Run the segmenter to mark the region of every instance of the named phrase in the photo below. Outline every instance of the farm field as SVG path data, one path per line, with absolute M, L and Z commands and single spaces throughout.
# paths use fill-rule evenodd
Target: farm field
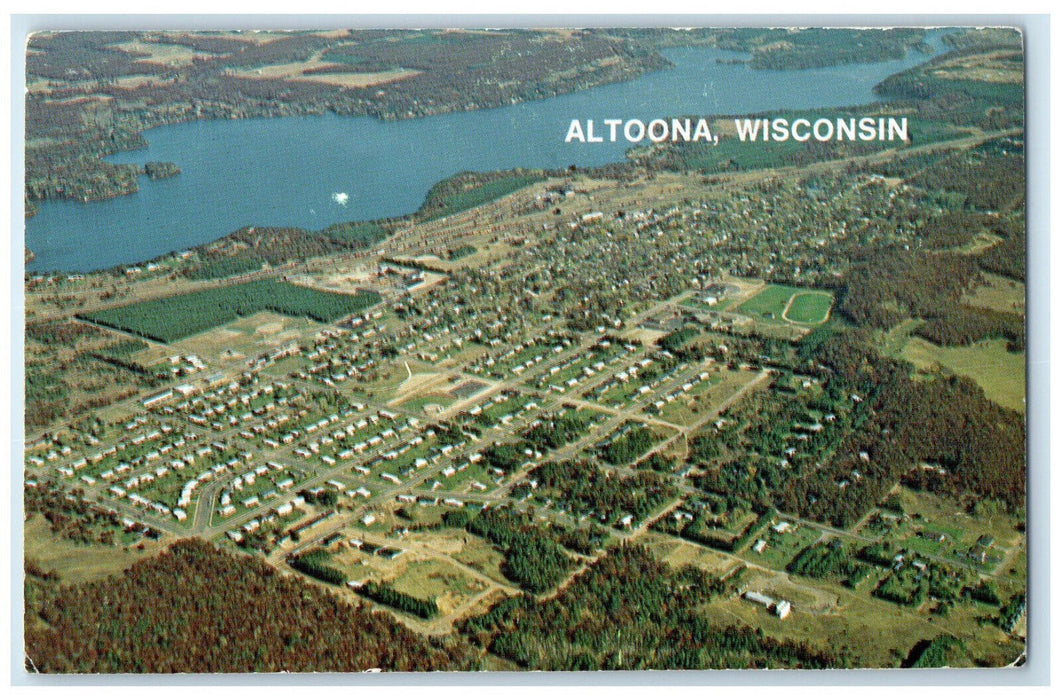
M 83 314 L 84 319 L 164 343 L 170 343 L 264 310 L 268 310 L 291 316 L 305 316 L 321 322 L 328 322 L 364 309 L 379 302 L 379 296 L 369 292 L 347 295 L 311 289 L 273 280 L 260 280 L 171 296 Z

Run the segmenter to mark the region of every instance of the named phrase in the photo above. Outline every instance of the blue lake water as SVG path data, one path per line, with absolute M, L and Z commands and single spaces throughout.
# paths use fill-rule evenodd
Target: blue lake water
M 742 115 L 772 110 L 849 106 L 874 102 L 873 86 L 889 75 L 924 61 L 929 57 L 912 52 L 901 60 L 793 71 L 755 70 L 743 64 L 720 63 L 718 59 L 744 58 L 742 54 L 702 48 L 680 48 L 663 52 L 675 66 L 631 80 L 547 99 L 491 109 L 385 123 L 370 117 L 320 116 L 190 122 L 147 130 L 148 148 L 111 157 L 115 163 L 176 162 L 182 173 L 156 182 L 142 176 L 137 194 L 97 202 L 49 201 L 40 203 L 38 214 L 26 221 L 25 241 L 37 257 L 26 266 L 29 271 L 88 271 L 141 261 L 208 242 L 248 225 L 296 226 L 316 230 L 337 222 L 405 215 L 420 207 L 431 185 L 458 172 L 596 165 L 621 161 L 630 144 L 623 140 L 594 144 L 563 143 L 571 120 L 618 118 L 648 120 L 676 115 Z M 334 201 L 335 193 L 347 193 L 345 206 Z M 941 44 L 935 34 L 930 42 L 937 52 Z

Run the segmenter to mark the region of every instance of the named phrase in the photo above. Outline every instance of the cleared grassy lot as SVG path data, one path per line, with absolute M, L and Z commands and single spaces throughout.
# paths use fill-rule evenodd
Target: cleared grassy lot
M 827 293 L 815 292 L 804 292 L 793 295 L 784 314 L 786 320 L 802 324 L 819 324 L 827 320 L 833 303 L 833 296 Z
M 1023 413 L 1025 409 L 1025 353 L 1015 353 L 1007 351 L 1005 339 L 996 339 L 979 342 L 969 346 L 941 347 L 918 337 L 912 337 L 902 350 L 901 357 L 911 362 L 921 370 L 931 370 L 939 365 L 953 372 L 973 379 L 984 391 L 988 398 L 1003 406 Z
M 786 285 L 769 284 L 757 294 L 739 306 L 737 311 L 751 316 L 757 320 L 779 322 L 786 321 L 797 324 L 812 325 L 822 323 L 828 319 L 833 302 L 831 293 L 804 289 Z
M 121 572 L 144 557 L 156 554 L 166 543 L 144 541 L 144 549 L 96 545 L 83 545 L 53 534 L 43 516 L 35 514 L 25 523 L 24 532 L 25 558 L 35 560 L 45 571 L 52 570 L 59 574 L 64 584 L 91 582 Z

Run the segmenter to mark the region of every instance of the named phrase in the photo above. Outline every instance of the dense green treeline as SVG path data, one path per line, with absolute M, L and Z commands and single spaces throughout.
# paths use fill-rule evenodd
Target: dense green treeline
M 506 508 L 493 508 L 484 511 L 464 526 L 469 532 L 483 537 L 499 547 L 505 553 L 505 560 L 502 566 L 502 573 L 528 591 L 534 593 L 542 593 L 559 583 L 573 566 L 573 562 L 557 543 L 538 527 L 530 523 L 527 517 Z
M 842 583 L 850 588 L 854 588 L 872 572 L 870 568 L 855 561 L 839 539 L 812 545 L 799 552 L 795 558 L 785 568 L 793 573 L 814 578 L 826 578 L 832 576 L 838 578 Z
M 1025 322 L 1021 314 L 970 307 L 962 303 L 962 297 L 983 281 L 980 265 L 975 257 L 958 253 L 916 253 L 908 251 L 882 250 L 868 254 L 845 274 L 843 292 L 839 308 L 853 323 L 879 328 L 889 328 L 910 317 L 928 320 L 916 332 L 932 342 L 945 345 L 963 345 L 988 338 L 1001 337 L 1009 341 L 1012 349 L 1019 350 L 1024 348 Z
M 426 199 L 417 214 L 421 218 L 432 219 L 444 217 L 475 207 L 502 197 L 524 187 L 544 179 L 543 175 L 519 171 L 508 173 L 463 173 L 439 182 L 430 189 Z
M 860 397 L 873 408 L 861 429 L 846 436 L 836 449 L 834 458 L 823 469 L 816 470 L 777 490 L 777 503 L 782 510 L 847 527 L 858 520 L 868 509 L 880 501 L 900 478 L 912 485 L 946 494 L 996 498 L 1015 511 L 1023 507 L 1025 483 L 1025 424 L 1020 414 L 991 402 L 971 380 L 960 377 L 943 377 L 925 381 L 913 380 L 909 365 L 879 356 L 872 348 L 852 341 L 852 332 L 836 335 L 820 344 L 817 361 L 848 384 L 876 387 Z M 940 470 L 916 468 L 921 463 L 940 465 Z
M 914 657 L 912 662 L 907 665 L 912 668 L 938 668 L 950 665 L 949 660 L 952 654 L 963 650 L 964 646 L 961 641 L 949 634 L 942 634 L 928 642 L 917 645 L 912 653 Z
M 335 585 L 342 585 L 346 583 L 347 578 L 343 571 L 332 566 L 328 563 L 331 557 L 327 551 L 322 549 L 315 549 L 311 551 L 290 559 L 290 565 L 297 570 L 321 581 Z
M 367 597 L 380 603 L 417 616 L 426 619 L 436 616 L 439 612 L 437 604 L 432 600 L 424 600 L 399 591 L 384 583 L 378 583 L 370 581 L 358 588 L 358 592 Z

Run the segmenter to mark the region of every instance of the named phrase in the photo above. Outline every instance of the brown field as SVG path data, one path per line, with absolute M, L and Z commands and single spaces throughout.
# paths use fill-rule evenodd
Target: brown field
M 974 80 L 993 83 L 1023 83 L 1022 57 L 1019 50 L 1000 50 L 989 53 L 979 53 L 969 56 L 961 56 L 942 63 L 932 74 L 940 78 L 954 80 Z
M 280 345 L 287 341 L 321 329 L 321 325 L 307 319 L 293 318 L 267 311 L 263 311 L 239 319 L 225 326 L 213 329 L 173 343 L 168 354 L 184 353 L 197 354 L 209 364 L 219 358 L 224 351 L 231 350 L 236 354 L 249 357 Z
M 698 547 L 689 543 L 680 541 L 668 536 L 665 541 L 660 542 L 656 551 L 660 552 L 668 540 L 673 545 L 665 555 L 659 556 L 660 560 L 676 568 L 692 565 L 718 576 L 723 576 L 733 570 L 740 565 L 740 561 L 705 547 Z
M 338 268 L 332 274 L 318 277 L 306 277 L 298 281 L 300 285 L 328 291 L 352 294 L 356 293 L 373 282 L 373 276 L 372 271 L 359 267 L 351 268 Z
M 165 82 L 156 76 L 148 75 L 130 75 L 123 76 L 113 79 L 113 84 L 121 88 L 133 90 L 143 87 L 157 85 L 161 85 Z
M 411 532 L 404 540 L 411 546 L 421 547 L 426 550 L 448 555 L 458 554 L 465 545 L 465 541 L 473 537 L 464 531 L 450 528 L 445 528 L 440 530 L 432 531 L 428 530 Z
M 638 341 L 646 345 L 650 345 L 668 334 L 663 331 L 658 331 L 640 328 L 632 328 L 621 333 L 621 337 L 628 340 Z
M 982 232 L 975 234 L 971 242 L 963 246 L 954 248 L 955 251 L 963 254 L 976 255 L 999 243 L 1004 239 L 996 234 Z
M 341 64 L 324 62 L 315 57 L 305 62 L 272 65 L 261 68 L 230 72 L 232 76 L 248 79 L 262 79 L 283 80 L 295 82 L 308 82 L 350 88 L 362 88 L 396 81 L 418 75 L 420 71 L 403 69 L 368 73 L 324 73 L 306 74 L 305 71 L 320 68 L 345 67 Z
M 311 34 L 319 37 L 337 39 L 349 37 L 351 34 L 351 30 L 341 29 L 334 30 L 328 30 L 313 32 Z
M 188 37 L 211 38 L 219 38 L 230 39 L 258 45 L 270 43 L 282 38 L 290 34 L 290 32 L 284 31 L 256 30 L 240 31 L 210 32 L 195 31 L 181 32 L 180 36 Z M 172 35 L 172 33 L 168 32 L 166 33 Z
M 210 58 L 212 54 L 196 51 L 189 47 L 177 44 L 146 42 L 137 39 L 128 42 L 112 45 L 117 49 L 134 54 L 148 54 L 150 56 L 138 59 L 139 62 L 159 65 L 178 66 L 191 64 L 197 58 Z M 164 39 L 164 35 L 159 35 L 159 38 Z

